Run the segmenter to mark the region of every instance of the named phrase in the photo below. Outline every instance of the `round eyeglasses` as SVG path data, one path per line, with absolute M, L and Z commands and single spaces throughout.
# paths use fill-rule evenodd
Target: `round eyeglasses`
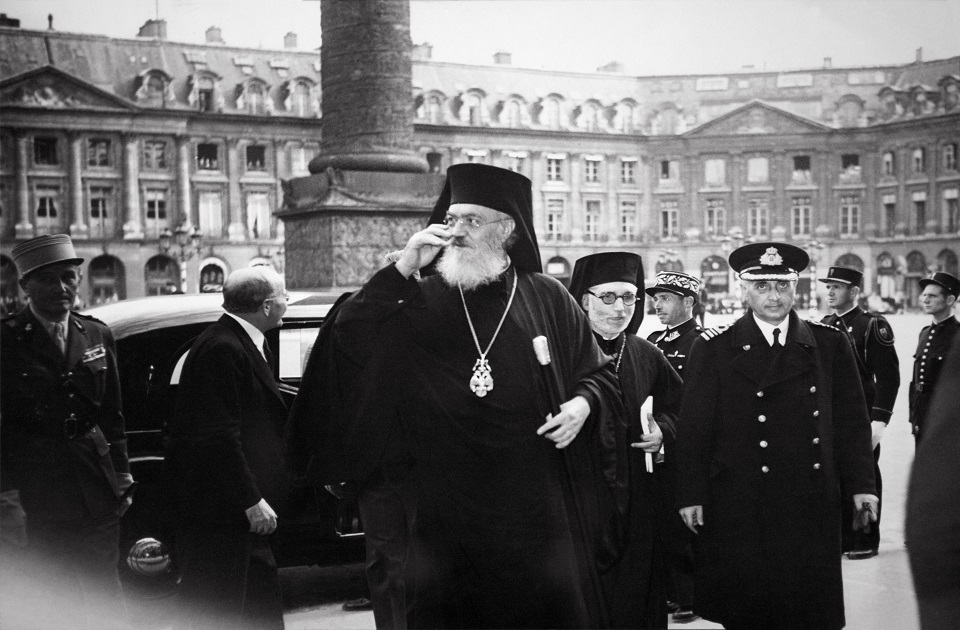
M 480 220 L 480 218 L 474 215 L 462 217 L 455 217 L 451 215 L 447 215 L 444 219 L 443 222 L 446 227 L 451 228 L 461 225 L 468 228 L 475 229 L 485 225 L 502 222 L 507 219 L 497 219 L 485 222 Z
M 636 303 L 637 299 L 637 295 L 633 293 L 626 293 L 619 295 L 612 292 L 607 292 L 600 294 L 593 293 L 591 290 L 586 292 L 600 299 L 604 304 L 613 305 L 618 299 L 622 299 L 625 306 L 630 306 Z

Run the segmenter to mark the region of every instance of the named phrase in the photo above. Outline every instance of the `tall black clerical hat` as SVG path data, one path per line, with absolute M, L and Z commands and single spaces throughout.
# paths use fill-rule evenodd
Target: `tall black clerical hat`
M 745 244 L 731 253 L 729 259 L 730 266 L 738 273 L 740 278 L 746 280 L 786 280 L 797 279 L 800 272 L 804 270 L 809 262 L 809 256 L 804 250 L 790 244 L 775 242 L 760 242 Z
M 919 284 L 921 289 L 930 284 L 936 284 L 944 288 L 946 293 L 955 297 L 960 297 L 960 279 L 948 273 L 942 272 L 936 272 L 932 277 L 919 280 Z
M 484 206 L 507 214 L 516 222 L 515 242 L 507 248 L 513 264 L 519 269 L 534 272 L 542 272 L 542 266 L 539 249 L 533 225 L 532 202 L 532 185 L 529 179 L 516 172 L 480 163 L 463 163 L 449 166 L 445 185 L 427 224 L 443 223 L 450 205 L 458 203 L 470 203 Z M 426 276 L 435 265 L 431 265 L 420 271 Z
M 863 275 L 861 271 L 851 268 L 839 266 L 831 266 L 829 270 L 826 278 L 819 279 L 819 282 L 827 283 L 828 282 L 837 282 L 847 284 L 853 286 L 861 286 Z
M 641 256 L 627 252 L 604 252 L 581 257 L 575 264 L 569 288 L 570 293 L 580 305 L 583 295 L 593 286 L 610 282 L 626 282 L 636 285 L 639 298 L 632 318 L 626 329 L 627 334 L 636 334 L 642 322 L 645 310 L 643 297 L 644 285 L 644 272 Z

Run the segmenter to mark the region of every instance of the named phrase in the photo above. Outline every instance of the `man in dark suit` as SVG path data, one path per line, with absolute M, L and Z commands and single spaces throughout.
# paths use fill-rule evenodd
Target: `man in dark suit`
M 820 279 L 827 290 L 827 302 L 834 313 L 823 318 L 822 322 L 832 325 L 847 335 L 853 348 L 870 416 L 874 451 L 874 472 L 878 499 L 882 499 L 882 480 L 879 466 L 880 444 L 884 431 L 890 420 L 900 384 L 899 360 L 894 344 L 894 336 L 891 326 L 884 317 L 866 312 L 857 306 L 862 286 L 863 273 L 856 269 L 834 266 L 829 271 L 826 278 Z M 879 528 L 882 506 L 881 502 L 876 522 L 868 532 L 854 531 L 849 525 L 853 520 L 852 505 L 844 501 L 841 517 L 842 531 L 842 549 L 849 559 L 866 559 L 877 555 L 880 538 Z
M 287 410 L 274 379 L 264 332 L 280 325 L 287 305 L 283 278 L 266 266 L 239 269 L 228 277 L 223 290 L 225 314 L 196 340 L 189 352 L 182 371 L 167 456 L 168 485 L 176 505 L 176 550 L 182 573 L 180 595 L 188 627 L 283 629 L 283 613 L 277 570 L 268 537 L 277 527 L 277 516 L 289 488 L 282 456 Z
M 0 379 L 2 407 L 2 455 L 4 488 L 17 488 L 26 517 L 26 533 L 34 556 L 31 569 L 46 568 L 36 579 L 45 595 L 42 608 L 34 612 L 52 627 L 110 627 L 125 621 L 117 571 L 120 504 L 130 505 L 124 493 L 131 487 L 114 339 L 108 327 L 97 320 L 71 312 L 81 280 L 80 263 L 69 236 L 60 234 L 37 237 L 14 247 L 13 260 L 22 274 L 19 284 L 29 298 L 29 305 L 2 322 L 2 375 Z
M 878 501 L 874 493 L 870 423 L 852 349 L 844 335 L 831 326 L 801 320 L 793 310 L 798 276 L 810 260 L 803 250 L 784 243 L 752 243 L 733 251 L 728 262 L 739 273 L 749 311 L 729 328 L 704 331 L 693 347 L 686 370 L 679 428 L 679 476 L 678 501 L 684 521 L 696 535 L 695 612 L 728 628 L 841 628 L 845 625 L 839 527 L 840 501 L 852 501 L 865 522 L 874 520 Z M 840 494 L 841 479 L 847 496 Z
M 652 333 L 646 338 L 662 351 L 671 365 L 681 377 L 692 346 L 702 330 L 694 316 L 695 306 L 701 303 L 700 280 L 682 272 L 665 271 L 657 274 L 656 285 L 644 291 L 653 298 L 654 309 L 659 319 L 667 328 L 662 331 Z M 698 618 L 692 610 L 694 598 L 692 536 L 674 510 L 670 509 L 664 512 L 661 525 L 666 548 L 668 606 L 675 622 L 686 623 Z M 664 489 L 668 506 L 674 503 L 676 467 L 667 456 L 663 464 L 669 474 L 662 476 L 667 482 Z
M 960 323 L 953 314 L 953 309 L 960 294 L 960 279 L 946 272 L 937 272 L 931 278 L 919 280 L 921 288 L 920 302 L 925 313 L 933 316 L 933 323 L 922 329 L 914 359 L 913 381 L 910 386 L 910 418 L 915 439 L 918 445 L 924 436 L 923 429 L 934 392 L 940 379 L 940 371 L 951 346 L 957 340 Z

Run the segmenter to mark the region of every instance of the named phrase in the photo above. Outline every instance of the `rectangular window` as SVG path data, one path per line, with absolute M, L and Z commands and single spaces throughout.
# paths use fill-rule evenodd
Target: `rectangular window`
M 584 165 L 584 181 L 587 183 L 599 183 L 600 179 L 600 168 L 601 162 L 597 160 L 586 159 Z
M 664 160 L 660 162 L 660 180 L 665 182 L 676 183 L 679 179 L 679 161 L 675 160 Z
M 859 233 L 860 209 L 860 200 L 858 196 L 842 196 L 840 200 L 840 236 L 857 236 Z
M 883 195 L 881 200 L 883 208 L 884 235 L 889 236 L 894 236 L 897 219 L 896 216 L 896 195 L 893 194 Z
M 584 239 L 588 241 L 595 241 L 599 239 L 599 228 L 601 216 L 601 205 L 600 201 L 594 200 L 590 200 L 586 202 L 585 217 L 585 224 Z
M 147 189 L 145 192 L 145 232 L 148 237 L 157 238 L 162 230 L 167 227 L 166 190 L 160 189 Z
M 791 184 L 800 185 L 812 185 L 811 161 L 810 156 L 804 155 L 798 155 L 793 157 L 793 169 L 791 177 Z
M 507 155 L 506 166 L 507 169 L 517 173 L 524 173 L 525 167 L 526 155 L 515 154 L 515 155 Z
M 704 181 L 707 186 L 723 186 L 725 183 L 725 161 L 721 159 L 711 159 L 704 162 Z
M 166 147 L 166 142 L 159 140 L 146 140 L 143 144 L 144 168 L 150 170 L 167 170 Z
M 221 194 L 216 191 L 203 191 L 199 193 L 199 206 L 198 210 L 199 220 L 199 230 L 203 235 L 218 238 L 222 236 L 222 221 Z
M 858 154 L 843 154 L 841 157 L 841 171 L 839 175 L 839 179 L 840 183 L 859 183 L 861 180 L 861 170 Z
M 807 237 L 811 235 L 811 220 L 812 214 L 811 199 L 808 197 L 796 197 L 792 199 L 791 214 L 791 233 L 794 238 L 799 237 Z
M 637 223 L 637 202 L 624 200 L 620 202 L 620 210 L 619 214 L 620 222 L 620 235 L 623 240 L 632 241 L 636 239 Z
M 758 199 L 750 199 L 748 202 L 748 236 L 764 236 L 767 235 L 769 215 L 767 200 Z
M 620 168 L 621 183 L 631 185 L 636 183 L 636 161 L 630 160 L 622 160 Z
M 719 236 L 726 233 L 725 220 L 725 201 L 720 199 L 711 199 L 706 201 L 705 218 L 705 233 L 709 236 Z
M 309 163 L 312 159 L 313 155 L 306 147 L 295 147 L 291 149 L 291 170 L 293 175 L 300 176 L 304 176 L 309 175 Z
M 947 233 L 956 234 L 960 229 L 960 202 L 958 202 L 958 189 L 944 190 L 944 202 L 947 220 Z
M 563 181 L 562 170 L 562 166 L 563 160 L 559 158 L 547 158 L 547 181 L 555 182 L 558 181 Z
M 759 157 L 749 158 L 747 162 L 747 181 L 751 184 L 762 184 L 767 182 L 769 170 L 767 158 Z
M 111 143 L 109 139 L 89 139 L 87 145 L 87 167 L 109 167 L 111 163 L 110 157 Z
M 563 200 L 551 199 L 547 200 L 546 215 L 546 240 L 551 241 L 556 241 L 560 239 L 564 229 L 564 204 Z
M 202 143 L 197 145 L 197 165 L 199 170 L 219 170 L 219 148 L 217 144 L 209 143 Z
M 46 234 L 59 229 L 59 203 L 60 189 L 56 186 L 36 186 L 36 195 L 35 226 L 38 234 Z
M 89 227 L 91 236 L 103 238 L 111 236 L 114 216 L 113 200 L 114 199 L 112 187 L 91 186 L 89 190 L 89 211 L 90 223 Z
M 916 221 L 915 222 L 918 234 L 923 234 L 926 230 L 926 203 L 925 199 L 921 200 L 914 199 L 914 213 Z
M 886 177 L 891 177 L 895 176 L 895 157 L 893 151 L 888 151 L 883 154 L 882 159 L 882 167 L 881 174 Z
M 34 164 L 38 166 L 55 166 L 60 164 L 58 149 L 58 142 L 57 138 L 49 137 L 38 137 L 34 138 L 33 144 L 34 152 Z
M 660 201 L 660 234 L 662 238 L 674 238 L 678 236 L 678 211 L 679 203 L 676 201 Z
M 912 153 L 912 161 L 913 173 L 917 174 L 921 174 L 925 172 L 925 150 L 922 148 L 915 148 Z
M 957 170 L 957 159 L 958 147 L 957 143 L 950 143 L 943 146 L 942 154 L 943 158 L 943 170 Z
M 246 197 L 248 233 L 251 238 L 269 238 L 271 233 L 271 211 L 270 211 L 268 194 L 263 192 L 250 192 Z
M 211 88 L 204 88 L 202 87 L 198 89 L 197 102 L 199 111 L 204 112 L 212 112 L 214 109 L 214 90 Z
M 266 147 L 261 145 L 251 145 L 246 147 L 245 153 L 246 155 L 246 171 L 252 171 L 262 172 L 266 171 Z

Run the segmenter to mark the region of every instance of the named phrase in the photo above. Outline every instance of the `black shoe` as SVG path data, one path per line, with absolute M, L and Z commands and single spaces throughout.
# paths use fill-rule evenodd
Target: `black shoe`
M 878 555 L 878 549 L 870 549 L 868 550 L 862 550 L 850 551 L 846 554 L 848 559 L 853 560 L 859 560 L 866 559 L 874 557 Z
M 373 610 L 372 601 L 366 597 L 362 597 L 357 599 L 347 601 L 342 606 L 343 611 L 356 611 Z
M 697 619 L 700 617 L 689 608 L 680 607 L 672 614 L 672 620 L 676 623 L 688 623 Z

